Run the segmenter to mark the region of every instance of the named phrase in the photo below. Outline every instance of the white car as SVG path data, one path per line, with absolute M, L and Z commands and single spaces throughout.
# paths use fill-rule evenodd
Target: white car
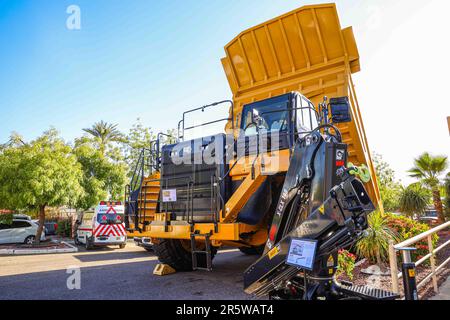
M 37 224 L 29 220 L 21 219 L 13 219 L 12 224 L 8 225 L 9 224 L 0 223 L 0 244 L 17 243 L 22 243 L 31 244 L 35 242 L 35 236 L 38 228 Z M 45 241 L 45 233 L 43 232 L 41 236 L 41 241 Z

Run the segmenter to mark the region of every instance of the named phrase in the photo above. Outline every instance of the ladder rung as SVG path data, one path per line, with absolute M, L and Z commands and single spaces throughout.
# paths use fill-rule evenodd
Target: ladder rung
M 192 269 L 195 270 L 202 270 L 211 271 L 212 269 L 212 258 L 211 247 L 210 238 L 211 234 L 203 234 L 191 233 L 190 238 L 191 236 L 191 243 L 192 265 Z M 196 245 L 196 238 L 199 237 L 203 237 L 205 240 L 205 250 L 197 250 Z M 206 256 L 206 268 L 204 267 L 199 267 L 198 264 L 197 255 L 199 254 L 205 254 Z

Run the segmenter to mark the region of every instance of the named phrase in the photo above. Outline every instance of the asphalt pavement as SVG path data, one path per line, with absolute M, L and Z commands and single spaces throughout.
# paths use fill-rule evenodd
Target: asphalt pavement
M 49 299 L 53 300 L 66 299 L 108 300 L 115 299 L 157 299 L 161 300 L 182 299 L 226 299 L 230 300 L 239 299 L 253 299 L 244 293 L 242 273 L 256 258 L 252 256 L 247 256 L 236 250 L 227 250 L 219 251 L 213 261 L 213 272 L 203 271 L 183 272 L 165 276 L 158 276 L 151 274 L 158 261 L 155 255 L 129 242 L 125 249 L 112 248 L 100 248 L 89 251 L 82 249 L 78 252 L 74 253 L 14 256 L 0 256 L 0 300 L 31 299 Z

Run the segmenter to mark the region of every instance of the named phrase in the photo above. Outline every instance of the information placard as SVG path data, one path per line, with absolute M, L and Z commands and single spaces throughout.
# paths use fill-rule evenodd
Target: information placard
M 162 194 L 163 202 L 176 202 L 177 200 L 177 196 L 176 189 L 164 189 L 166 190 L 162 190 Z
M 297 238 L 293 238 L 291 241 L 288 254 L 286 263 L 293 266 L 304 269 L 311 270 L 313 269 L 315 257 L 317 246 L 317 241 L 313 240 L 303 239 Z

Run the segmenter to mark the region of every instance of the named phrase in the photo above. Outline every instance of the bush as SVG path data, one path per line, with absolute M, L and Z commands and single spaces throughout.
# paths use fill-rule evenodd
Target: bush
M 12 223 L 13 219 L 13 214 L 11 213 L 0 213 L 0 223 L 6 224 L 8 225 Z
M 365 235 L 356 245 L 356 252 L 358 256 L 366 258 L 371 262 L 377 263 L 379 266 L 382 263 L 387 261 L 388 255 L 389 242 L 391 239 L 395 241 L 397 238 L 396 232 L 389 226 L 387 218 L 379 210 L 369 215 L 368 220 L 369 228 L 366 230 Z
M 400 211 L 405 214 L 411 217 L 415 214 L 422 215 L 429 204 L 431 197 L 431 195 L 429 191 L 421 186 L 419 183 L 416 183 L 411 185 L 406 188 L 402 189 L 399 200 L 400 206 Z
M 444 184 L 444 191 L 445 197 L 444 201 L 445 211 L 446 218 L 449 219 L 450 217 L 450 173 L 448 173 L 445 179 Z
M 398 241 L 401 242 L 411 238 L 429 230 L 429 226 L 412 219 L 405 216 L 399 216 L 391 214 L 386 214 L 388 226 L 398 234 Z M 428 253 L 428 244 L 427 239 L 424 239 L 419 242 L 415 244 L 417 250 L 412 252 L 412 258 L 414 262 L 421 258 Z M 436 247 L 437 242 L 439 238 L 436 234 L 432 237 L 433 242 L 433 246 Z
M 64 237 L 69 237 L 69 239 L 72 235 L 72 223 L 71 219 L 63 219 L 58 221 L 58 225 L 57 232 L 58 235 Z
M 339 276 L 344 273 L 347 275 L 350 280 L 354 279 L 353 278 L 353 272 L 355 265 L 356 260 L 356 256 L 348 251 L 346 250 L 339 250 L 338 257 L 338 263 L 337 276 Z

